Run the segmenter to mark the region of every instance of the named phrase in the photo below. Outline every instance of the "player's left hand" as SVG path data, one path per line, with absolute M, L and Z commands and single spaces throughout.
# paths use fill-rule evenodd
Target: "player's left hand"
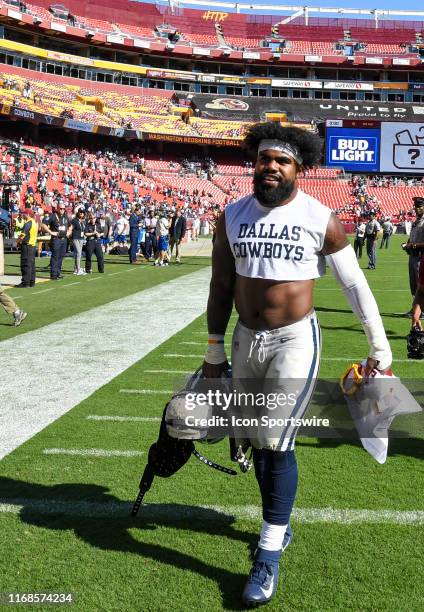
M 367 360 L 366 367 L 365 365 L 364 377 L 367 378 L 369 377 L 371 373 L 374 369 L 378 369 L 382 374 L 384 374 L 390 370 L 390 366 L 387 368 L 383 370 L 379 368 L 378 367 L 378 361 L 368 356 Z

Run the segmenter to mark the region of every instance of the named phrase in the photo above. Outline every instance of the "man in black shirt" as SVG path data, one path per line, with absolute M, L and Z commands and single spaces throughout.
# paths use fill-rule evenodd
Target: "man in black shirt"
M 68 216 L 66 214 L 65 204 L 60 203 L 57 212 L 54 212 L 50 215 L 48 224 L 43 225 L 42 229 L 52 236 L 51 241 L 51 280 L 58 280 L 63 277 L 61 274 L 63 259 L 65 255 L 67 246 L 67 240 L 71 232 Z
M 95 213 L 89 213 L 88 220 L 85 227 L 86 245 L 86 273 L 91 274 L 92 258 L 93 252 L 96 256 L 98 269 L 98 273 L 104 273 L 104 260 L 101 239 L 103 235 L 103 231 L 100 222 L 96 217 Z
M 186 230 L 186 218 L 182 214 L 181 209 L 177 209 L 174 216 L 172 218 L 170 229 L 170 249 L 171 257 L 173 251 L 174 245 L 176 248 L 176 263 L 180 263 L 180 245 L 185 236 Z

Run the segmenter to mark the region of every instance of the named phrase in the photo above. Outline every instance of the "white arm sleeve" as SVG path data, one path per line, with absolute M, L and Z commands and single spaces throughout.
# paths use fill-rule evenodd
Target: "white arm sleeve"
M 392 353 L 385 332 L 377 304 L 363 272 L 360 268 L 352 247 L 349 245 L 339 251 L 325 257 L 327 262 L 351 306 L 354 313 L 360 321 L 367 337 L 370 350 L 370 357 L 378 361 L 380 369 L 387 369 L 392 361 Z

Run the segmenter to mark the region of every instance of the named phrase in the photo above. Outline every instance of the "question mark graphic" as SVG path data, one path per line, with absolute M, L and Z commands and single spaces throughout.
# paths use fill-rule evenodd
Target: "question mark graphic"
M 408 154 L 411 155 L 411 165 L 415 165 L 415 160 L 420 154 L 420 150 L 415 148 L 412 148 L 408 149 Z

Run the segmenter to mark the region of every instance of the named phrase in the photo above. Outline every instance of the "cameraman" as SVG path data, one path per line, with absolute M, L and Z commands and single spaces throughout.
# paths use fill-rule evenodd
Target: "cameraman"
M 408 241 L 402 244 L 402 248 L 409 256 L 409 276 L 410 288 L 412 296 L 415 296 L 418 284 L 418 274 L 420 263 L 421 251 L 424 251 L 424 197 L 414 197 L 413 199 L 416 218 L 412 225 L 410 235 Z M 409 317 L 412 316 L 412 308 L 404 315 Z

